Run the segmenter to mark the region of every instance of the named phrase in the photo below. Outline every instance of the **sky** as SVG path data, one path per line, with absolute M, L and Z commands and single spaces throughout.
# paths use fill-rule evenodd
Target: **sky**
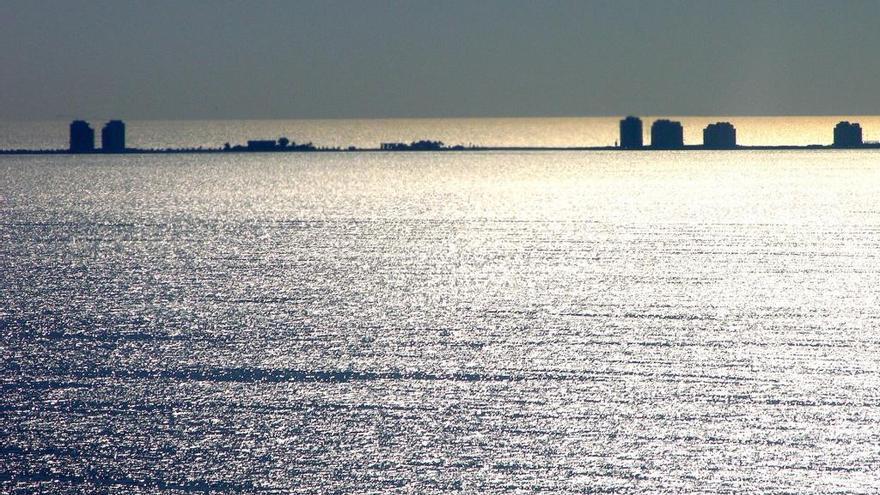
M 598 116 L 603 115 L 880 115 L 880 1 L 815 0 L 739 1 L 688 0 L 538 1 L 508 0 L 383 1 L 79 0 L 1 0 L 0 17 L 0 120 L 30 120 L 84 118 L 171 119 Z

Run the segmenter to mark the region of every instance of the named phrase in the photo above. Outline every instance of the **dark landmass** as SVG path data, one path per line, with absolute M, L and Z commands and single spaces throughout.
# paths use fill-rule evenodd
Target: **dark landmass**
M 880 142 L 863 142 L 861 126 L 857 123 L 841 122 L 834 128 L 834 143 L 830 145 L 768 145 L 746 146 L 736 144 L 736 129 L 728 122 L 720 122 L 708 125 L 703 132 L 704 143 L 700 145 L 685 145 L 683 139 L 683 128 L 680 122 L 663 119 L 655 120 L 650 129 L 651 145 L 643 144 L 643 124 L 639 117 L 629 116 L 620 121 L 620 141 L 612 146 L 572 147 L 510 146 L 480 146 L 446 145 L 442 141 L 421 140 L 408 143 L 396 142 L 380 143 L 378 148 L 338 147 L 318 147 L 311 143 L 297 143 L 287 138 L 250 140 L 245 145 L 227 143 L 217 148 L 130 148 L 125 146 L 125 123 L 119 120 L 108 121 L 101 133 L 101 148 L 95 147 L 95 132 L 87 121 L 77 120 L 70 123 L 70 147 L 66 149 L 20 149 L 0 150 L 0 155 L 116 154 L 181 154 L 250 153 L 379 152 L 453 152 L 496 151 L 657 151 L 738 150 L 814 150 L 837 149 L 880 149 Z

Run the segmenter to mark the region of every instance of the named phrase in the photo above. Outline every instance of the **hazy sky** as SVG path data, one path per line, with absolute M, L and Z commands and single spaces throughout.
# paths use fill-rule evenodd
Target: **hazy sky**
M 352 1 L 1 0 L 0 13 L 0 120 L 117 117 L 134 119 L 515 116 L 782 114 L 880 114 L 880 1 L 805 0 L 791 1 L 524 1 L 510 0 L 420 1 Z

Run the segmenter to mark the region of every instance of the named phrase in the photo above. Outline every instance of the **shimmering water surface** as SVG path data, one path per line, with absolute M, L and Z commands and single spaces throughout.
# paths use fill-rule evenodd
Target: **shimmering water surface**
M 875 493 L 880 485 L 880 202 L 880 152 L 813 151 L 809 152 L 650 152 L 398 153 L 0 157 L 0 492 L 232 492 L 323 493 Z

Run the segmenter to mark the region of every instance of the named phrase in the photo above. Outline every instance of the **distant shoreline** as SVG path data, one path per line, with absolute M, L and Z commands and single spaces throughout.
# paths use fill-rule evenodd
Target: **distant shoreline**
M 278 153 L 415 153 L 438 152 L 525 151 L 618 151 L 622 152 L 659 151 L 774 151 L 823 150 L 871 150 L 880 149 L 880 143 L 867 143 L 860 146 L 842 147 L 831 145 L 741 145 L 731 148 L 716 148 L 699 145 L 688 145 L 678 148 L 665 149 L 648 147 L 630 149 L 612 146 L 584 147 L 497 146 L 480 146 L 464 147 L 460 146 L 426 149 L 401 149 L 359 148 L 353 147 L 341 148 L 287 149 L 255 149 L 193 148 L 147 149 L 132 148 L 116 152 L 109 152 L 98 149 L 87 152 L 73 152 L 67 149 L 22 149 L 0 150 L 0 155 L 123 155 L 172 154 L 227 154 Z
M 667 119 L 657 119 L 650 125 L 650 145 L 644 142 L 645 133 L 642 118 L 630 115 L 619 121 L 619 140 L 612 145 L 590 146 L 498 146 L 447 144 L 440 140 L 422 139 L 409 142 L 381 142 L 377 147 L 339 146 L 317 146 L 311 142 L 300 143 L 283 136 L 276 139 L 248 139 L 244 145 L 225 143 L 221 146 L 170 147 L 160 148 L 135 148 L 126 146 L 126 124 L 121 120 L 109 120 L 100 131 L 101 147 L 95 146 L 96 130 L 86 120 L 73 120 L 69 126 L 69 147 L 65 149 L 0 149 L 0 155 L 123 154 L 205 154 L 232 153 L 315 153 L 436 152 L 469 152 L 590 151 L 653 151 L 748 150 L 765 151 L 843 149 L 880 149 L 880 142 L 864 140 L 862 127 L 857 122 L 841 121 L 833 128 L 833 144 L 781 145 L 741 145 L 737 143 L 736 128 L 729 122 L 714 122 L 703 128 L 703 144 L 687 145 L 684 140 L 684 128 L 681 122 Z

